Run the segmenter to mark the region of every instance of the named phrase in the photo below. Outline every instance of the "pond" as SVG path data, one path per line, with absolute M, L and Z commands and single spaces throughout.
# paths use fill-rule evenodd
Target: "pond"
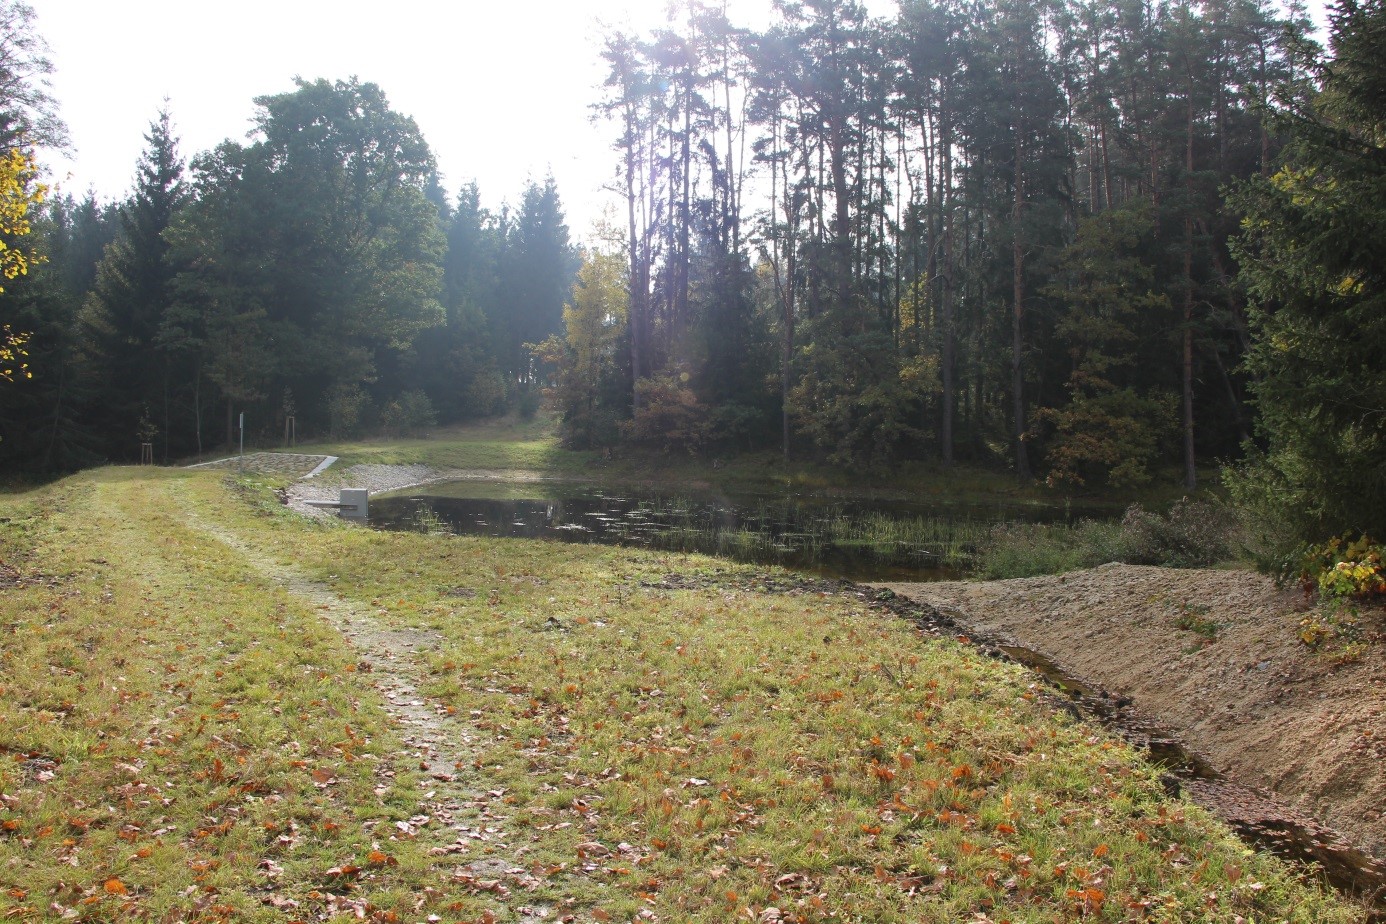
M 377 528 L 624 545 L 712 554 L 747 562 L 780 565 L 851 580 L 938 580 L 959 576 L 979 543 L 997 521 L 1060 521 L 1112 512 L 1079 511 L 1068 507 L 1010 503 L 935 504 L 774 494 L 738 495 L 605 488 L 589 485 L 518 485 L 468 480 L 435 485 L 370 498 L 370 522 Z

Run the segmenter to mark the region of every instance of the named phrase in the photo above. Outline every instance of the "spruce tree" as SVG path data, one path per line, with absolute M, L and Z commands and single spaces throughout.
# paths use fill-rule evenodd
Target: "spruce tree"
M 159 428 L 160 456 L 167 460 L 174 421 L 177 351 L 161 339 L 166 313 L 172 298 L 171 284 L 176 271 L 168 259 L 169 244 L 163 235 L 188 197 L 169 112 L 163 109 L 145 136 L 147 147 L 138 164 L 134 194 L 120 209 L 120 233 L 104 252 L 86 308 L 86 321 L 98 359 L 100 376 L 107 384 L 102 416 L 107 422 L 108 449 L 117 457 L 131 456 L 139 448 L 131 444 L 136 423 L 146 412 Z
M 528 345 L 538 344 L 562 329 L 562 312 L 578 268 L 578 258 L 572 244 L 554 179 L 550 175 L 542 185 L 530 181 L 525 188 L 520 208 L 507 232 L 505 245 L 499 263 L 500 300 L 493 308 L 491 319 L 501 368 L 513 384 L 529 386 L 533 376 Z
M 1236 481 L 1243 500 L 1265 503 L 1305 539 L 1317 540 L 1352 529 L 1386 537 L 1386 355 L 1380 347 L 1386 340 L 1386 226 L 1380 218 L 1386 214 L 1386 5 L 1379 0 L 1341 0 L 1331 14 L 1333 61 L 1319 64 L 1323 89 L 1311 106 L 1291 105 L 1281 119 L 1292 135 L 1283 166 L 1273 176 L 1246 184 L 1235 201 L 1247 214 L 1239 247 L 1243 280 L 1252 297 L 1253 346 L 1248 357 L 1265 451 Z

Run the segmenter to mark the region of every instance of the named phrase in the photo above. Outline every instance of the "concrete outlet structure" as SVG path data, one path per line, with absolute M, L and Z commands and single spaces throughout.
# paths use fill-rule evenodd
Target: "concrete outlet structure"
M 368 500 L 369 490 L 363 489 L 342 488 L 340 492 L 339 503 L 339 515 L 344 518 L 364 520 L 368 519 Z

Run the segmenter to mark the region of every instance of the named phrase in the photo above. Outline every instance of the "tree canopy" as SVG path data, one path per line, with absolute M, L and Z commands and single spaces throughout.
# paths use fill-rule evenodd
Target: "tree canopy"
M 531 180 L 500 208 L 486 208 L 477 183 L 447 185 L 418 126 L 369 81 L 314 79 L 254 100 L 254 132 L 182 161 L 170 112 L 153 121 L 128 199 L 41 198 L 31 147 L 64 143 L 47 79 L 52 67 L 27 5 L 0 2 L 0 249 L 8 383 L 0 453 L 9 464 L 58 467 L 132 457 L 151 438 L 163 460 L 210 450 L 242 408 L 262 440 L 278 438 L 291 416 L 299 432 L 346 435 L 374 427 L 393 433 L 534 405 L 546 393 L 571 445 L 602 447 L 624 439 L 679 452 L 764 447 L 865 472 L 909 460 L 1003 468 L 1067 492 L 1136 486 L 1174 475 L 1192 488 L 1213 463 L 1252 453 L 1236 484 L 1310 532 L 1386 528 L 1381 357 L 1385 99 L 1381 0 L 1339 0 L 1327 51 L 1314 45 L 1303 9 L 1256 0 L 966 0 L 903 0 L 891 16 L 873 16 L 856 0 L 777 1 L 764 28 L 743 28 L 714 5 L 686 0 L 649 32 L 610 31 L 598 52 L 607 72 L 592 114 L 610 132 L 612 184 L 622 206 L 597 247 L 577 248 L 553 177 Z

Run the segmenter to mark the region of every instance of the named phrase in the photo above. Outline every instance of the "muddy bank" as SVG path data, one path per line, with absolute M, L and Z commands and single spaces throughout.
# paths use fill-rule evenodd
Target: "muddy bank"
M 1109 565 L 1068 575 L 980 583 L 890 584 L 890 590 L 936 608 L 971 630 L 1037 651 L 1064 671 L 1131 703 L 1207 760 L 1214 770 L 1242 785 L 1267 792 L 1281 802 L 1346 834 L 1373 856 L 1386 857 L 1386 623 L 1380 610 L 1364 615 L 1369 642 L 1359 660 L 1344 665 L 1299 645 L 1295 632 L 1306 605 L 1300 593 L 1277 591 L 1268 579 L 1247 571 L 1181 571 L 1149 567 Z

